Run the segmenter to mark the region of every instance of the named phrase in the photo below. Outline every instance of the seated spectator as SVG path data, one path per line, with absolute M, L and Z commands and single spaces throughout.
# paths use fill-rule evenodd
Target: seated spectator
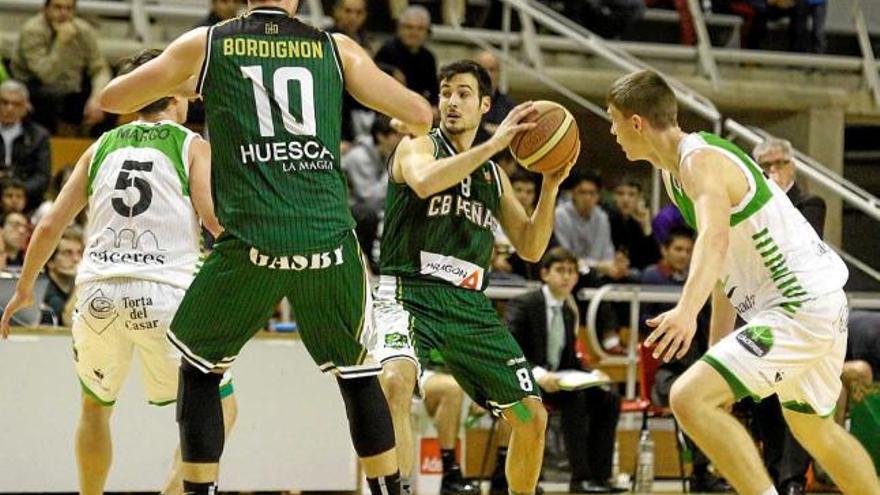
M 652 221 L 652 228 L 656 242 L 661 245 L 665 242 L 670 232 L 676 228 L 689 228 L 681 213 L 675 205 L 670 203 L 661 208 L 660 210 Z
M 598 176 L 591 174 L 582 174 L 572 179 L 571 199 L 560 203 L 556 208 L 554 236 L 560 246 L 572 252 L 577 257 L 582 275 L 578 286 L 598 287 L 607 283 L 625 281 L 629 275 L 630 266 L 629 261 L 625 254 L 615 251 L 612 240 L 610 222 L 607 214 L 599 204 L 601 189 L 601 181 Z M 625 352 L 619 337 L 619 319 L 613 307 L 606 304 L 601 304 L 599 318 L 600 332 L 603 348 L 612 353 L 621 354 Z
M 50 311 L 44 310 L 41 323 L 51 325 L 62 325 L 65 307 L 73 291 L 78 266 L 82 258 L 84 249 L 83 232 L 77 227 L 68 227 L 62 234 L 60 241 L 46 265 L 49 282 L 43 301 Z
M 507 306 L 506 319 L 527 360 L 533 365 L 532 372 L 541 389 L 544 401 L 561 413 L 563 439 L 572 470 L 569 493 L 613 493 L 621 491 L 611 485 L 612 463 L 621 398 L 614 390 L 597 387 L 571 391 L 561 390 L 559 370 L 586 370 L 577 355 L 575 345 L 578 321 L 577 307 L 572 296 L 578 277 L 578 261 L 574 254 L 563 248 L 553 248 L 542 259 L 541 279 L 545 282 L 541 289 L 527 293 L 510 301 Z
M 458 25 L 464 22 L 466 10 L 466 0 L 442 0 L 442 19 L 444 24 L 451 25 Z M 389 0 L 389 6 L 392 18 L 399 19 L 405 13 L 409 5 L 409 0 Z
M 206 26 L 211 26 L 220 22 L 236 17 L 244 3 L 240 0 L 211 0 L 211 5 L 209 14 L 195 25 L 195 27 Z
M 0 84 L 0 138 L 3 144 L 3 165 L 0 169 L 0 179 L 14 179 L 23 182 L 27 197 L 27 207 L 33 208 L 40 204 L 48 186 L 50 174 L 50 154 L 49 133 L 45 128 L 25 118 L 30 110 L 29 91 L 25 85 L 15 80 L 8 80 Z
M 539 185 L 538 183 L 540 176 L 529 172 L 519 166 L 510 176 L 510 180 L 515 196 L 529 216 L 533 214 L 536 206 L 537 192 Z M 511 252 L 507 260 L 512 272 L 528 280 L 540 280 L 540 263 L 525 262 L 516 252 Z M 556 242 L 552 237 L 548 248 L 556 246 Z
M 643 17 L 645 9 L 644 0 L 570 0 L 563 3 L 563 15 L 577 22 L 589 30 L 604 38 L 612 39 L 618 38 L 629 28 Z
M 483 115 L 481 129 L 476 142 L 482 142 L 494 133 L 498 126 L 515 106 L 517 104 L 506 94 L 501 92 L 499 87 L 500 69 L 500 65 L 498 59 L 491 53 L 487 51 L 482 51 L 475 57 L 475 61 L 486 70 L 490 77 L 492 87 L 491 106 L 488 112 Z
M 844 386 L 841 393 L 841 399 L 835 412 L 836 419 L 842 425 L 851 402 L 859 402 L 880 376 L 880 312 L 874 311 L 854 310 L 849 314 L 847 349 L 842 379 Z
M 23 263 L 24 257 L 24 253 L 30 231 L 30 225 L 26 217 L 21 213 L 14 212 L 3 215 L 2 230 L 2 235 L 6 256 L 6 264 L 7 268 L 15 268 L 20 269 Z
M 640 272 L 659 259 L 660 255 L 657 244 L 652 235 L 651 217 L 650 212 L 645 203 L 641 185 L 637 180 L 626 178 L 619 183 L 614 192 L 614 202 L 615 208 L 609 212 L 612 238 L 616 251 L 625 253 L 629 257 L 631 269 L 639 273 L 632 274 L 637 278 Z
M 369 38 L 364 27 L 367 17 L 367 6 L 365 0 L 336 0 L 333 9 L 333 14 L 334 24 L 329 30 L 330 32 L 341 33 L 346 35 L 351 38 L 366 50 L 371 51 Z
M 788 29 L 788 51 L 824 53 L 826 45 L 824 26 L 826 13 L 826 0 L 713 0 L 713 11 L 738 15 L 744 18 L 741 33 L 743 47 L 751 49 L 762 49 L 767 34 L 768 22 L 786 17 L 790 18 Z M 811 30 L 806 29 L 810 20 Z
M 105 117 L 98 104 L 98 94 L 110 79 L 110 69 L 98 45 L 96 32 L 89 23 L 75 16 L 76 0 L 46 0 L 43 11 L 25 22 L 12 57 L 12 71 L 14 76 L 27 84 L 30 89 L 35 109 L 34 119 L 54 133 L 79 133 L 79 125 L 90 127 L 101 122 Z
M 375 271 L 377 258 L 372 256 L 377 238 L 378 228 L 383 215 L 388 177 L 386 164 L 402 137 L 399 133 L 392 128 L 388 117 L 383 115 L 376 118 L 371 129 L 375 146 L 362 142 L 356 142 L 350 150 L 341 159 L 341 165 L 348 178 L 350 194 L 349 201 L 357 225 L 355 231 L 360 244 L 370 260 L 371 268 Z
M 6 179 L 2 185 L 2 193 L 0 193 L 0 206 L 3 214 L 12 213 L 23 213 L 27 204 L 26 190 L 23 183 L 16 179 Z
M 480 495 L 479 485 L 464 479 L 459 461 L 456 457 L 456 445 L 460 428 L 461 412 L 464 396 L 464 391 L 443 365 L 439 363 L 435 365 L 429 365 L 423 372 L 420 382 L 425 408 L 434 421 L 440 450 L 443 473 L 441 481 L 440 493 L 446 495 Z
M 686 279 L 694 243 L 694 233 L 686 228 L 675 228 L 670 232 L 661 248 L 662 258 L 658 263 L 647 268 L 642 275 L 642 284 L 682 286 Z M 698 329 L 687 355 L 678 360 L 661 364 L 657 371 L 653 389 L 651 390 L 652 402 L 668 408 L 670 391 L 674 382 L 685 370 L 702 356 L 708 348 L 708 312 L 703 310 L 698 317 Z M 688 448 L 693 454 L 690 488 L 692 492 L 723 492 L 732 490 L 728 484 L 710 472 L 708 458 L 697 447 L 689 437 L 685 436 Z M 672 308 L 672 305 L 655 303 L 643 306 L 643 312 L 646 317 L 652 317 Z
M 791 143 L 785 139 L 770 138 L 756 146 L 753 151 L 753 156 L 755 160 L 764 171 L 787 195 L 793 204 L 804 216 L 818 234 L 823 238 L 826 210 L 825 201 L 820 197 L 807 194 L 796 184 L 796 171 L 793 156 L 793 149 Z
M 427 41 L 431 26 L 431 18 L 427 9 L 422 6 L 417 5 L 408 7 L 400 16 L 397 23 L 397 33 L 395 37 L 384 44 L 375 56 L 376 62 L 390 65 L 399 68 L 405 76 L 408 88 L 423 96 L 435 107 L 438 103 L 438 94 L 437 68 L 436 57 L 425 45 Z

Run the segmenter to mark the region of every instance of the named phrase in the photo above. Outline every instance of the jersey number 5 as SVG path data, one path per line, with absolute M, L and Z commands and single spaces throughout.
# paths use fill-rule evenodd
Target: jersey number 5
M 316 125 L 314 95 L 314 84 L 311 72 L 303 67 L 282 67 L 275 70 L 272 77 L 273 98 L 281 115 L 284 128 L 293 135 L 316 135 Z M 240 68 L 245 78 L 250 79 L 252 83 L 260 133 L 264 137 L 271 137 L 275 135 L 274 123 L 272 116 L 272 105 L 263 78 L 263 66 L 247 66 Z M 288 83 L 293 80 L 298 81 L 300 88 L 300 105 L 302 121 L 298 122 L 290 112 Z
M 137 189 L 139 193 L 139 199 L 134 205 L 129 206 L 123 197 L 113 197 L 111 202 L 114 210 L 119 214 L 125 217 L 133 217 L 143 213 L 149 208 L 152 200 L 152 190 L 148 181 L 141 177 L 131 177 L 130 171 L 150 172 L 153 168 L 153 162 L 141 162 L 130 160 L 123 161 L 115 186 L 115 190 L 125 191 L 128 187 L 133 187 Z

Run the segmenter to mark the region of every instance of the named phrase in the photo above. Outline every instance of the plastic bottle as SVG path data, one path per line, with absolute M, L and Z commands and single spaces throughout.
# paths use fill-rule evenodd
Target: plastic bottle
M 650 431 L 646 429 L 642 431 L 638 445 L 638 455 L 637 464 L 635 493 L 652 493 L 654 477 L 654 443 L 650 435 Z

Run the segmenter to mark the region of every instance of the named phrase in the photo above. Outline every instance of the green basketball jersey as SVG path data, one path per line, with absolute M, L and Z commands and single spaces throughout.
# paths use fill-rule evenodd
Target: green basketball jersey
M 494 162 L 485 162 L 460 183 L 423 200 L 405 184 L 397 184 L 390 176 L 386 202 L 384 230 L 380 258 L 380 270 L 383 275 L 410 277 L 442 281 L 471 290 L 483 290 L 487 284 L 486 272 L 488 271 L 493 248 L 502 191 L 499 171 Z M 455 155 L 454 148 L 440 129 L 433 129 L 429 135 L 434 145 L 436 159 Z
M 303 24 L 280 9 L 261 7 L 241 16 L 211 27 L 208 32 L 207 52 L 200 76 L 198 90 L 204 99 L 212 149 L 212 184 L 218 218 L 228 232 L 268 254 L 285 255 L 326 250 L 336 247 L 355 224 L 348 205 L 346 181 L 340 167 L 341 111 L 344 85 L 341 61 L 332 35 Z

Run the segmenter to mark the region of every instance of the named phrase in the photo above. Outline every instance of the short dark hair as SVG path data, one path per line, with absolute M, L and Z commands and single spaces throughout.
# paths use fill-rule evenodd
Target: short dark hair
M 153 48 L 149 48 L 143 50 L 136 54 L 121 61 L 119 75 L 124 75 L 147 63 L 161 54 L 162 50 Z M 138 110 L 138 114 L 148 115 L 160 112 L 166 109 L 174 99 L 168 95 L 150 103 Z
M 571 263 L 577 266 L 578 264 L 578 258 L 570 251 L 562 247 L 554 247 L 546 252 L 541 261 L 541 269 L 551 269 L 553 264 L 558 263 Z
M 663 246 L 667 248 L 677 239 L 688 239 L 695 242 L 695 234 L 693 230 L 687 227 L 681 226 L 677 226 L 670 229 L 670 230 L 663 242 Z
M 536 175 L 520 167 L 518 167 L 509 177 L 511 184 L 518 182 L 528 182 L 533 184 L 537 187 L 538 183 L 538 179 Z
M 383 114 L 377 114 L 370 128 L 370 132 L 375 142 L 379 135 L 384 135 L 386 136 L 397 132 L 390 124 L 391 119 L 387 116 Z
M 616 108 L 627 118 L 636 113 L 648 120 L 652 127 L 661 130 L 677 125 L 677 103 L 675 93 L 665 80 L 657 72 L 650 70 L 641 70 L 619 78 L 612 85 L 607 94 L 606 102 Z
M 635 178 L 631 176 L 625 176 L 618 182 L 617 187 L 623 186 L 635 188 L 637 191 L 642 192 L 643 190 L 642 183 Z
M 0 185 L 0 195 L 8 189 L 18 189 L 26 192 L 26 188 L 24 183 L 20 180 L 16 178 L 6 178 Z
M 590 182 L 594 184 L 598 190 L 602 189 L 603 185 L 601 177 L 597 174 L 593 172 L 589 171 L 586 171 L 577 173 L 571 180 L 571 187 L 572 189 L 584 182 Z
M 481 97 L 487 96 L 491 97 L 492 93 L 490 76 L 484 68 L 472 60 L 460 60 L 442 67 L 439 72 L 438 79 L 438 85 L 456 75 L 463 74 L 470 74 L 474 76 L 478 83 L 478 96 Z

